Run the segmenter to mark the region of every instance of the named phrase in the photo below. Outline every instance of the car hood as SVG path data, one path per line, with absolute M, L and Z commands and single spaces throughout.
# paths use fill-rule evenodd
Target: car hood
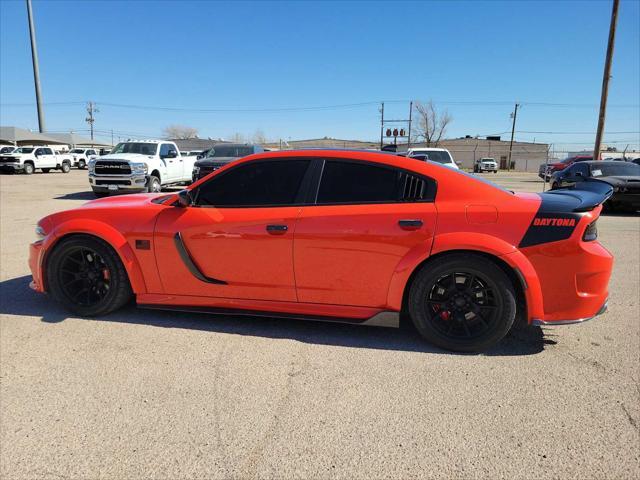
M 640 176 L 608 176 L 606 177 L 594 177 L 601 181 L 608 183 L 614 186 L 618 186 L 632 184 L 640 186 Z
M 167 198 L 175 194 L 157 193 L 142 193 L 138 194 L 118 195 L 92 200 L 79 207 L 83 209 L 90 208 L 118 208 L 127 209 L 145 206 L 150 204 L 157 203 L 157 199 L 163 198 Z M 156 203 L 152 201 L 156 199 Z
M 209 158 L 197 160 L 195 163 L 196 166 L 211 166 L 215 165 L 226 164 L 238 159 L 242 157 L 209 157 Z
M 120 154 L 110 154 L 98 157 L 97 160 L 117 160 L 131 162 L 146 162 L 155 158 L 155 157 L 151 155 L 147 155 L 131 153 L 124 153 Z

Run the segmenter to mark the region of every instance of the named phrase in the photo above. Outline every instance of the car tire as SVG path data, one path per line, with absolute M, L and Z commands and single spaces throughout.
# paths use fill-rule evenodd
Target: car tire
M 69 173 L 71 169 L 70 166 L 71 165 L 67 162 L 63 162 L 60 168 L 60 170 L 64 173 Z
M 41 169 L 43 173 L 49 173 L 50 171 L 50 169 L 48 168 L 43 168 Z
M 84 169 L 86 168 L 86 164 L 84 160 L 79 160 L 78 165 L 78 169 Z
M 32 163 L 25 163 L 23 169 L 23 170 L 26 175 L 30 175 L 34 173 L 35 169 Z
M 516 315 L 516 295 L 512 282 L 504 271 L 489 259 L 471 253 L 446 255 L 428 263 L 417 272 L 409 292 L 408 305 L 409 314 L 417 330 L 429 342 L 444 349 L 459 352 L 481 352 L 495 346 L 508 332 L 513 326 Z
M 109 244 L 95 237 L 88 235 L 75 235 L 60 242 L 51 253 L 47 261 L 47 284 L 52 297 L 67 309 L 81 316 L 92 316 L 105 315 L 120 308 L 129 302 L 133 295 L 126 270 L 117 254 Z
M 157 193 L 161 192 L 161 186 L 160 179 L 155 176 L 151 175 L 148 180 L 147 183 L 147 192 L 150 193 Z
M 553 190 L 558 189 L 560 188 L 557 182 L 553 182 L 551 185 L 550 189 Z

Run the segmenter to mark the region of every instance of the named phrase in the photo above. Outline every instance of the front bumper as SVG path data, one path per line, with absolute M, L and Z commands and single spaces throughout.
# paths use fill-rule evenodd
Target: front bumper
M 37 292 L 43 293 L 45 290 L 43 276 L 43 270 L 44 250 L 42 241 L 37 241 L 29 245 L 29 258 L 28 262 L 32 275 L 32 280 L 30 283 L 30 288 Z
M 573 319 L 563 320 L 547 321 L 538 319 L 533 319 L 531 324 L 535 326 L 545 326 L 566 325 L 582 323 L 591 320 L 600 315 L 606 312 L 608 308 L 608 298 L 597 312 L 592 316 L 584 318 Z
M 146 191 L 148 176 L 143 174 L 139 175 L 101 175 L 89 174 L 89 182 L 94 192 L 102 192 L 104 193 L 111 192 L 115 193 L 119 191 L 124 191 L 129 193 Z
M 619 192 L 615 192 L 610 199 L 611 202 L 615 204 L 624 204 L 636 209 L 640 209 L 640 193 Z
M 24 169 L 24 165 L 19 163 L 0 163 L 0 171 L 13 171 L 13 172 L 17 171 L 21 171 Z

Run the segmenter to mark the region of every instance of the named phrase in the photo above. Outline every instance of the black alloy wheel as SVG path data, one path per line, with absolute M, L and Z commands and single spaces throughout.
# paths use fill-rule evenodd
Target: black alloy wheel
M 493 346 L 503 338 L 513 325 L 516 314 L 515 290 L 511 281 L 507 275 L 499 266 L 489 259 L 472 253 L 449 254 L 429 262 L 417 273 L 409 294 L 409 311 L 414 324 L 419 332 L 433 344 L 449 350 L 465 352 L 476 352 L 485 350 Z
M 115 251 L 103 241 L 88 235 L 78 235 L 67 238 L 54 248 L 47 262 L 47 283 L 53 297 L 70 310 L 81 315 L 89 316 L 106 314 L 119 308 L 129 301 L 132 294 L 126 270 Z

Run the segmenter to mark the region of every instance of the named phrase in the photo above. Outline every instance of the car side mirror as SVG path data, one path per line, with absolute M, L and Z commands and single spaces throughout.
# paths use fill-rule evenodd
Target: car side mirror
M 581 172 L 576 172 L 575 175 L 577 177 L 583 177 L 583 173 Z
M 193 205 L 193 198 L 191 194 L 190 190 L 184 189 L 185 190 L 181 190 L 178 194 L 178 206 L 182 208 L 185 208 Z
M 166 156 L 166 158 L 176 158 L 177 156 L 177 152 L 174 150 L 169 150 Z

